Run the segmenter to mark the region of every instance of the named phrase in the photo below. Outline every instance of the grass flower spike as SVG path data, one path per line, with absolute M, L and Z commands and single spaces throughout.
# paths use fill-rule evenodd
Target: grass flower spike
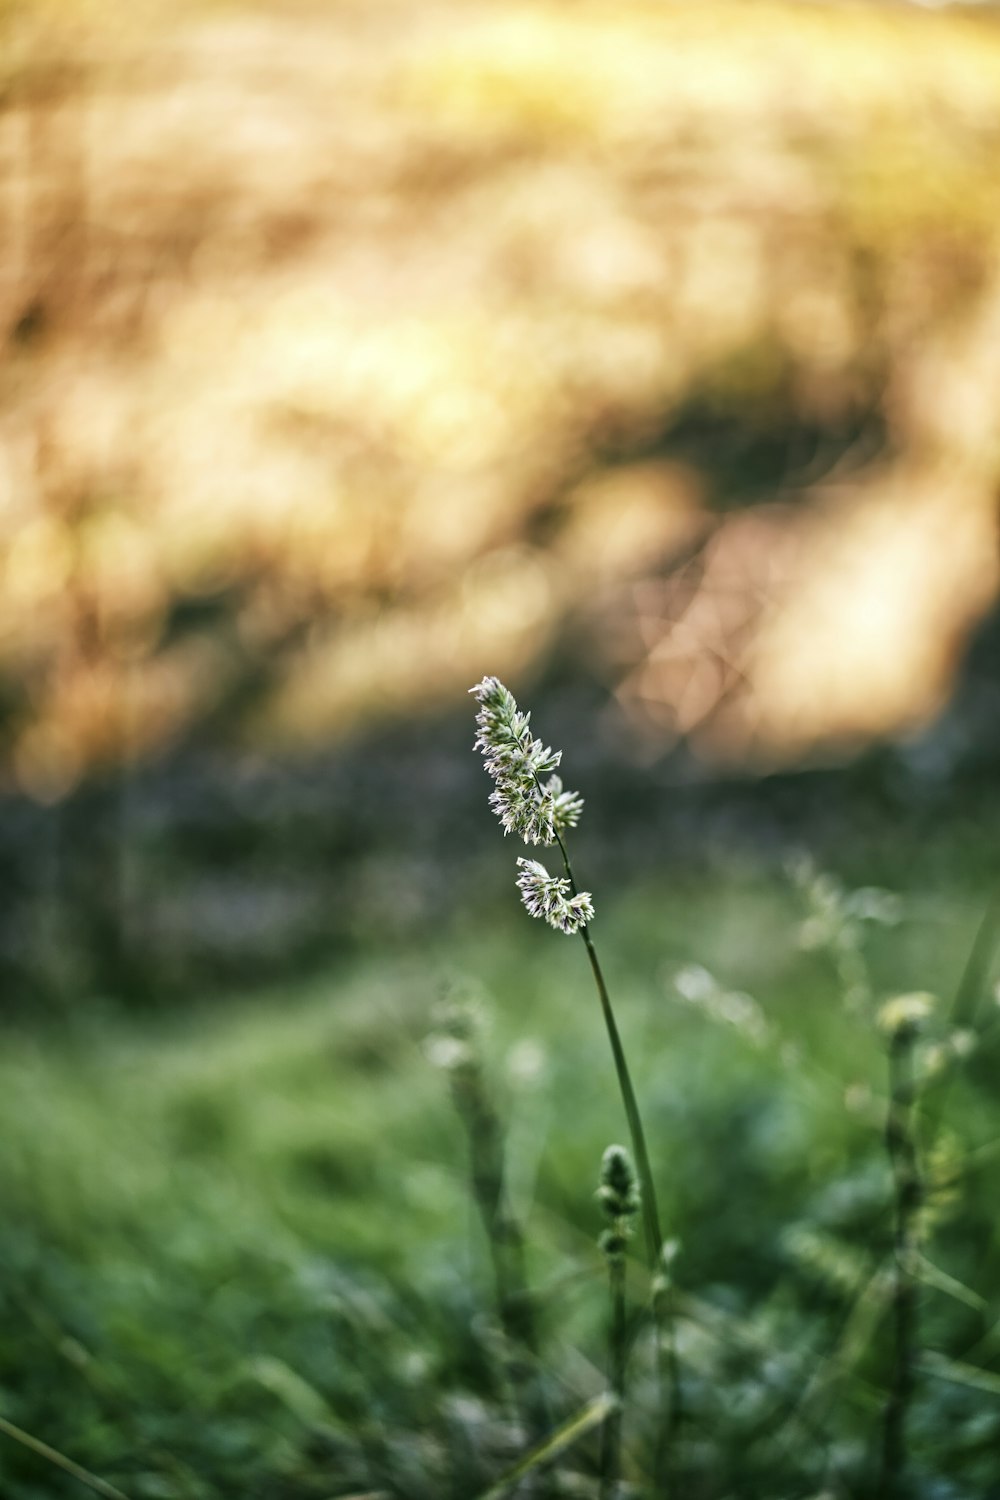
M 622 1146 L 612 1145 L 604 1153 L 597 1196 L 608 1224 L 598 1240 L 609 1270 L 610 1310 L 608 1359 L 609 1386 L 617 1404 L 604 1428 L 601 1462 L 600 1500 L 613 1500 L 620 1492 L 622 1433 L 625 1400 L 628 1345 L 626 1305 L 625 1256 L 634 1218 L 640 1207 L 639 1183 L 628 1152 Z
M 632 1222 L 640 1206 L 640 1193 L 638 1181 L 629 1154 L 621 1145 L 608 1146 L 602 1160 L 598 1198 L 609 1225 L 600 1237 L 600 1247 L 609 1260 L 619 1259 L 624 1256 L 632 1231 Z
M 517 884 L 527 911 L 560 931 L 582 937 L 598 994 L 631 1135 L 641 1190 L 640 1200 L 649 1265 L 654 1276 L 658 1273 L 663 1242 L 652 1175 L 638 1104 L 608 990 L 589 929 L 595 911 L 590 893 L 578 889 L 563 834 L 578 823 L 584 802 L 577 794 L 565 791 L 556 771 L 561 761 L 561 751 L 553 751 L 530 734 L 530 714 L 520 711 L 512 694 L 495 676 L 485 676 L 470 692 L 478 701 L 476 748 L 483 753 L 486 769 L 496 784 L 490 800 L 506 831 L 517 831 L 530 843 L 557 844 L 566 874 L 554 877 L 538 860 L 519 858 Z
M 552 845 L 563 832 L 577 825 L 584 802 L 576 793 L 565 791 L 561 779 L 554 774 L 561 761 L 561 751 L 554 751 L 532 736 L 529 725 L 530 715 L 519 710 L 512 694 L 496 677 L 488 676 L 469 691 L 480 701 L 475 747 L 483 752 L 486 769 L 496 785 L 489 800 L 506 833 L 516 832 L 526 843 Z
M 595 913 L 590 892 L 572 893 L 569 878 L 552 876 L 540 862 L 519 857 L 517 862 L 521 870 L 517 880 L 524 906 L 531 915 L 545 920 L 550 926 L 572 936 L 590 923 Z

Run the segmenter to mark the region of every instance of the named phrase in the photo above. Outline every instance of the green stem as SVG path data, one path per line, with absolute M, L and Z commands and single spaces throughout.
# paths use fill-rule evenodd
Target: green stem
M 953 999 L 950 1021 L 953 1030 L 961 1030 L 975 1025 L 980 1004 L 1000 935 L 1000 891 L 995 891 L 991 896 L 977 930 Z M 923 1118 L 922 1148 L 926 1158 L 943 1121 L 948 1096 L 959 1068 L 951 1067 L 937 1084 L 924 1091 L 921 1114 Z M 980 1028 L 980 1045 L 984 1039 L 984 1030 Z
M 601 1459 L 600 1500 L 613 1500 L 619 1484 L 621 1469 L 621 1438 L 624 1403 L 627 1343 L 625 1291 L 625 1264 L 623 1256 L 615 1255 L 609 1261 L 610 1306 L 611 1316 L 609 1332 L 609 1386 L 617 1404 L 604 1425 Z
M 894 1280 L 893 1303 L 895 1342 L 890 1390 L 885 1409 L 879 1494 L 890 1500 L 903 1495 L 907 1453 L 907 1419 L 913 1395 L 919 1331 L 918 1324 L 917 1289 L 911 1265 L 917 1246 L 916 1219 L 922 1191 L 913 1126 L 915 1086 L 913 1071 L 914 1028 L 904 1025 L 892 1036 L 889 1052 L 890 1098 L 885 1133 L 886 1146 L 892 1168 L 895 1192 L 894 1223 Z
M 653 1178 L 640 1111 L 620 1034 L 602 969 L 588 928 L 584 925 L 580 930 L 599 996 L 631 1138 L 641 1189 L 641 1204 L 648 1262 L 652 1279 L 652 1305 L 657 1337 L 657 1361 L 664 1418 L 656 1454 L 656 1475 L 659 1493 L 673 1491 L 671 1470 L 674 1442 L 682 1417 L 680 1369 L 676 1345 L 676 1326 L 672 1292 L 663 1288 L 662 1233 Z M 577 884 L 564 842 L 557 831 L 555 835 L 573 895 L 579 894 Z
M 676 1439 L 683 1416 L 680 1366 L 676 1343 L 676 1323 L 673 1286 L 665 1287 L 661 1277 L 653 1281 L 653 1314 L 657 1336 L 657 1372 L 661 1403 L 664 1415 L 657 1439 L 654 1462 L 654 1474 L 658 1494 L 672 1494 L 676 1491 L 673 1464 Z
M 499 1500 L 532 1471 L 551 1462 L 581 1437 L 606 1421 L 615 1408 L 615 1399 L 610 1392 L 604 1392 L 590 1402 L 511 1468 L 500 1480 L 481 1496 L 478 1500 Z
M 46 1460 L 108 1500 L 127 1500 L 126 1496 L 116 1487 L 89 1471 L 46 1443 L 0 1416 L 0 1432 Z
M 597 989 L 613 1057 L 620 1090 L 629 1128 L 641 1187 L 641 1202 L 648 1260 L 652 1275 L 658 1275 L 663 1240 L 652 1174 L 639 1107 L 606 983 L 588 927 L 584 926 L 580 930 Z M 563 839 L 557 833 L 556 838 L 573 894 L 578 895 L 578 889 Z
M 658 1273 L 663 1242 L 654 1185 L 641 1117 L 620 1034 L 596 951 L 588 930 L 585 926 L 581 932 L 599 996 L 631 1137 L 642 1191 L 641 1202 L 648 1260 L 653 1276 Z
M 506 1361 L 514 1395 L 533 1441 L 538 1441 L 549 1425 L 549 1415 L 539 1374 L 538 1358 L 539 1344 L 534 1302 L 529 1291 L 522 1228 L 511 1208 L 507 1190 L 502 1126 L 477 1058 L 467 1066 L 452 1073 L 453 1099 L 468 1134 L 471 1189 L 485 1231 L 492 1265 L 499 1319 L 505 1338 Z

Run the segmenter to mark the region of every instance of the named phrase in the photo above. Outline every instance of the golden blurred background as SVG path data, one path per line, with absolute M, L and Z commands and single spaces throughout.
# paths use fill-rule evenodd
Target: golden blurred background
M 253 965 L 341 931 L 376 931 L 361 909 L 424 912 L 474 807 L 466 688 L 488 671 L 549 700 L 552 737 L 594 741 L 605 764 L 653 775 L 680 757 L 684 784 L 847 764 L 870 746 L 911 744 L 940 719 L 997 604 L 1000 453 L 1000 18 L 988 8 L 750 0 L 506 3 L 466 0 L 111 5 L 108 0 L 7 0 L 0 7 L 0 767 L 0 971 L 72 994 L 185 974 L 178 952 Z M 416 731 L 434 743 L 416 770 L 399 747 Z M 423 816 L 414 866 L 401 849 Z
M 130 8 L 9 2 L 4 8 L 0 129 L 1 323 L 6 332 L 0 415 L 0 662 L 5 790 L 52 804 L 98 770 L 205 736 L 279 752 L 333 742 L 369 723 L 445 705 L 486 669 L 515 679 L 564 640 L 576 641 L 631 736 L 654 758 L 681 736 L 711 762 L 768 766 L 833 755 L 929 721 L 947 700 L 967 637 L 997 598 L 996 489 L 1000 463 L 1000 31 L 992 15 L 897 6 L 790 3 L 492 3 L 488 0 Z

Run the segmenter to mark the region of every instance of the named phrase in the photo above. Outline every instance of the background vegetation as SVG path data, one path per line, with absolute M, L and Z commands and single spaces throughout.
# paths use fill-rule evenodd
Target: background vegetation
M 605 1295 L 594 1193 L 602 1150 L 624 1132 L 582 954 L 527 921 L 486 805 L 465 689 L 486 671 L 510 680 L 588 800 L 578 857 L 642 1096 L 668 1232 L 678 1238 L 684 1497 L 860 1495 L 872 1481 L 892 1360 L 885 1044 L 873 1016 L 886 997 L 919 989 L 939 996 L 924 1043 L 927 1205 L 911 1489 L 922 1498 L 998 1494 L 992 927 L 999 711 L 997 597 L 1000 33 L 991 7 L 783 3 L 331 3 L 108 6 L 101 0 L 9 0 L 0 7 L 0 1022 L 0 1421 L 0 1495 L 41 1500 L 99 1482 L 138 1498 L 484 1495 L 529 1442 L 515 1408 L 439 1009 L 443 993 L 481 995 L 483 1082 L 498 1109 L 541 1327 L 543 1399 L 555 1424 L 605 1387 Z M 651 1452 L 652 1368 L 645 1334 L 632 1352 L 625 1481 L 641 1487 Z M 600 1436 L 587 1433 L 539 1486 L 596 1494 Z M 82 1477 L 24 1443 L 25 1433 L 85 1469 Z

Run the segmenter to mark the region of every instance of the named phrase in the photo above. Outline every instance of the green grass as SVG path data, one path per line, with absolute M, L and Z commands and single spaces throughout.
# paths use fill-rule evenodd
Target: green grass
M 601 1389 L 603 1283 L 594 1188 L 602 1150 L 626 1132 L 583 948 L 530 923 L 512 903 L 490 925 L 388 960 L 375 956 L 306 983 L 146 1022 L 84 1010 L 65 1027 L 7 1032 L 0 1064 L 0 1414 L 136 1496 L 476 1495 L 502 1471 L 512 1446 L 497 1422 L 488 1253 L 467 1190 L 464 1132 L 423 1042 L 447 978 L 485 990 L 491 1019 L 486 1046 L 489 1072 L 508 1127 L 511 1191 L 525 1223 L 532 1281 L 546 1290 L 542 1313 L 561 1418 Z M 708 1424 L 723 1379 L 751 1416 L 768 1403 L 762 1348 L 788 1382 L 803 1359 L 817 1368 L 847 1306 L 843 1284 L 873 1269 L 888 1228 L 888 1184 L 880 1142 L 884 1058 L 867 1022 L 845 1012 L 829 959 L 796 947 L 800 900 L 784 883 L 751 870 L 723 882 L 670 888 L 654 884 L 601 907 L 595 928 L 643 1103 L 666 1232 L 681 1237 L 682 1343 L 694 1406 Z M 953 990 L 978 920 L 977 900 L 911 892 L 901 926 L 872 932 L 871 961 L 878 993 Z M 942 1214 L 936 1263 L 994 1298 L 998 1255 L 989 1221 L 997 1168 L 989 1155 Z M 769 1030 L 762 1045 L 677 997 L 671 976 L 692 961 L 759 1001 Z M 0 1493 L 12 1500 L 81 1494 L 80 1484 L 0 1435 Z M 877 1421 L 880 1360 L 862 1351 L 842 1397 L 849 1466 Z M 925 1422 L 969 1438 L 968 1474 L 976 1475 L 978 1433 L 997 1434 L 996 1398 L 966 1389 L 956 1412 L 938 1400 Z M 996 1128 L 983 1094 L 970 1082 L 949 1095 L 949 1125 L 987 1147 Z M 971 1334 L 984 1319 L 940 1293 L 929 1294 L 928 1327 L 947 1354 L 953 1321 Z M 695 1495 L 725 1494 L 730 1460 L 720 1448 Z

